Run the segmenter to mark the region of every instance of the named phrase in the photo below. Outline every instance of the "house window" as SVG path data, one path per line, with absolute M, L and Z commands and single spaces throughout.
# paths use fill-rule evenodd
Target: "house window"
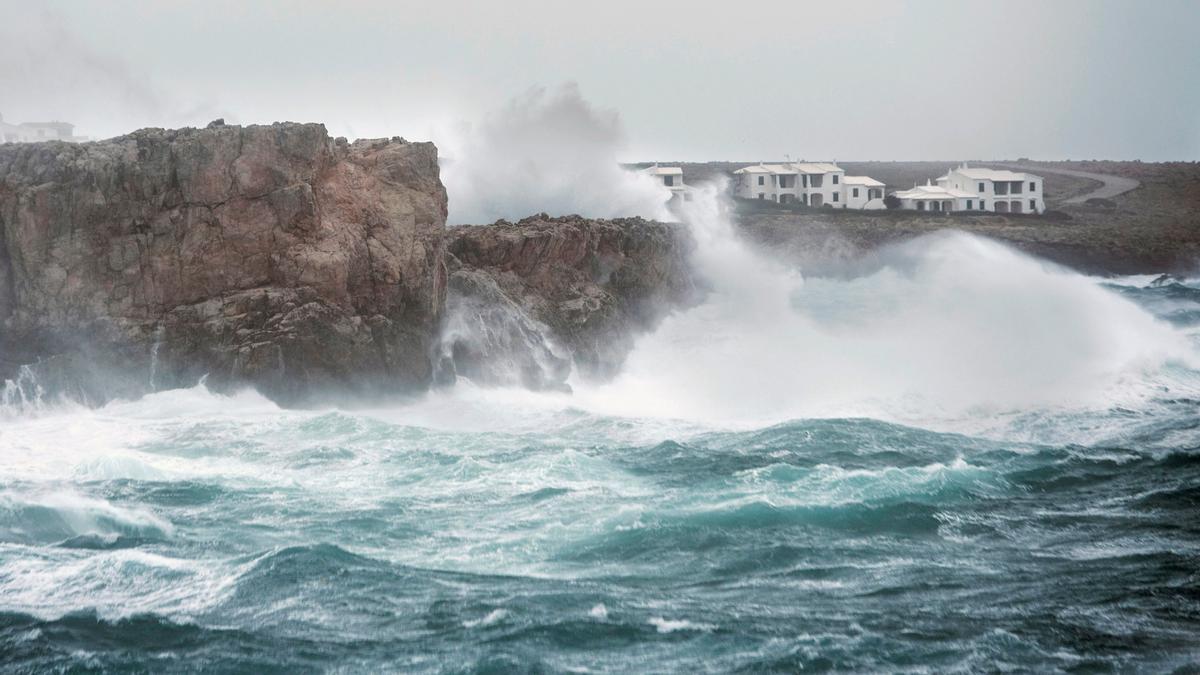
M 980 200 L 979 207 L 980 211 L 985 211 L 986 207 L 985 200 Z
M 1034 182 L 1030 182 L 1029 184 L 1029 188 L 1030 192 L 1034 192 L 1037 190 L 1036 183 Z
M 917 210 L 925 210 L 925 202 L 923 201 L 917 201 Z
M 664 184 L 667 186 L 673 186 L 674 184 L 674 176 L 665 176 L 664 179 Z
M 809 204 L 808 203 L 808 195 L 806 194 L 802 196 L 802 200 L 805 205 Z
M 981 193 L 985 191 L 985 185 L 983 182 L 979 182 L 981 183 L 978 183 L 978 192 L 982 192 Z
M 803 174 L 802 179 L 802 186 L 806 188 L 808 187 L 808 176 Z
M 859 189 L 857 188 L 853 188 L 852 191 L 852 195 L 855 199 L 859 197 Z
M 967 200 L 966 205 L 966 210 L 972 210 L 973 208 L 973 200 Z
M 762 186 L 763 185 L 765 184 L 765 177 L 763 176 L 759 176 L 758 179 L 758 185 Z
M 837 185 L 839 182 L 839 177 L 837 174 L 833 174 L 832 177 L 832 184 Z
M 833 193 L 832 196 L 832 201 L 837 202 L 839 201 L 839 193 Z
M 1034 199 L 1030 199 L 1029 202 L 1029 208 L 1031 212 L 1036 212 L 1036 200 Z

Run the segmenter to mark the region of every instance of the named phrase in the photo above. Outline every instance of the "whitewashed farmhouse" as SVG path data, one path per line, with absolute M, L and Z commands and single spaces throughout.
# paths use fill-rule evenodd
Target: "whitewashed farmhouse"
M 800 162 L 796 163 L 751 165 L 735 171 L 734 194 L 740 198 L 768 200 L 782 204 L 797 203 L 815 207 L 871 209 L 882 209 L 884 184 L 868 177 L 846 176 L 843 169 L 832 163 L 814 163 Z
M 936 181 L 937 185 L 917 186 L 910 190 L 893 193 L 900 199 L 902 208 L 921 210 L 960 211 L 980 211 L 1002 213 L 1030 213 L 1039 214 L 1045 212 L 1044 193 L 1044 183 L 1042 177 L 1029 173 L 981 168 L 970 168 L 965 164 L 950 170 Z
M 34 142 L 56 140 L 75 142 L 86 140 L 86 138 L 74 136 L 74 125 L 63 122 L 51 122 L 11 124 L 4 121 L 0 114 L 0 143 L 11 143 Z

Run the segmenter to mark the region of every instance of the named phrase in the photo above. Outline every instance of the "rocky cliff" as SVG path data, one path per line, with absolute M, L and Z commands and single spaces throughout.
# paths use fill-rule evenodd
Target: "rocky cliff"
M 688 260 L 694 244 L 685 227 L 639 219 L 593 220 L 572 216 L 553 218 L 543 214 L 512 223 L 451 228 L 448 232 L 449 293 L 443 342 L 443 373 L 464 375 L 479 383 L 520 384 L 533 388 L 562 388 L 573 366 L 585 378 L 604 378 L 615 374 L 639 334 L 652 328 L 668 311 L 696 302 L 699 294 Z
M 97 144 L 44 143 L 0 146 L 0 379 L 13 377 L 19 364 L 37 363 L 44 382 L 70 372 L 70 385 L 92 400 L 193 383 L 204 374 L 215 387 L 250 384 L 284 403 L 303 403 L 327 394 L 370 394 L 423 388 L 431 380 L 433 346 L 445 293 L 444 226 L 447 204 L 433 144 L 392 140 L 331 140 L 322 124 L 291 124 L 239 127 L 216 123 L 205 129 L 145 130 Z

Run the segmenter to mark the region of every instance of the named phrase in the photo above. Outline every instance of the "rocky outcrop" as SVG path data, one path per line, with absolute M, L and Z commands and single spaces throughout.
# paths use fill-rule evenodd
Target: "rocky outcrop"
M 512 223 L 451 228 L 448 232 L 449 293 L 443 342 L 445 372 L 456 373 L 481 383 L 520 384 L 533 388 L 562 388 L 572 363 L 583 378 L 606 378 L 616 373 L 637 335 L 654 327 L 670 311 L 697 301 L 699 293 L 687 258 L 694 245 L 685 227 L 640 219 L 592 220 L 576 216 L 553 218 L 543 214 Z
M 47 382 L 64 372 L 89 400 L 136 394 L 147 388 L 192 384 L 205 374 L 211 386 L 253 385 L 282 403 L 303 403 L 331 394 L 374 394 L 424 388 L 431 380 L 433 347 L 445 292 L 444 246 L 446 195 L 439 178 L 436 149 L 432 144 L 390 140 L 334 141 L 318 123 L 238 127 L 215 123 L 206 129 L 146 130 L 95 144 L 41 143 L 0 146 L 0 379 L 13 377 L 20 364 L 36 363 Z

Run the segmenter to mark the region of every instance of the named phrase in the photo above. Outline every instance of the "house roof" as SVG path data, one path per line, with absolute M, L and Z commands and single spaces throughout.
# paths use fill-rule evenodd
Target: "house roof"
M 951 173 L 957 173 L 971 179 L 976 180 L 1005 181 L 1023 181 L 1034 175 L 1030 174 L 1010 171 L 1006 170 L 999 170 L 983 168 L 969 168 L 962 167 L 949 170 L 943 178 L 948 178 Z
M 865 176 L 844 176 L 843 183 L 853 185 L 858 185 L 870 187 L 883 187 L 885 184 L 875 179 Z
M 793 174 L 821 174 L 845 171 L 833 163 L 811 163 L 803 162 L 801 163 L 769 164 L 761 164 L 744 167 L 735 171 L 735 174 L 753 173 L 782 174 L 788 175 Z
M 679 167 L 661 167 L 656 165 L 643 169 L 644 172 L 656 175 L 682 175 L 682 169 Z
M 903 199 L 939 199 L 970 198 L 976 196 L 972 193 L 952 188 L 948 188 L 934 185 L 921 185 L 908 190 L 892 193 L 897 197 Z
M 815 174 L 821 174 L 835 172 L 841 172 L 844 170 L 832 163 L 795 163 L 793 165 L 798 173 Z
M 735 171 L 734 174 L 751 173 L 782 174 L 793 174 L 797 172 L 788 165 L 776 164 L 758 164 L 744 167 Z

